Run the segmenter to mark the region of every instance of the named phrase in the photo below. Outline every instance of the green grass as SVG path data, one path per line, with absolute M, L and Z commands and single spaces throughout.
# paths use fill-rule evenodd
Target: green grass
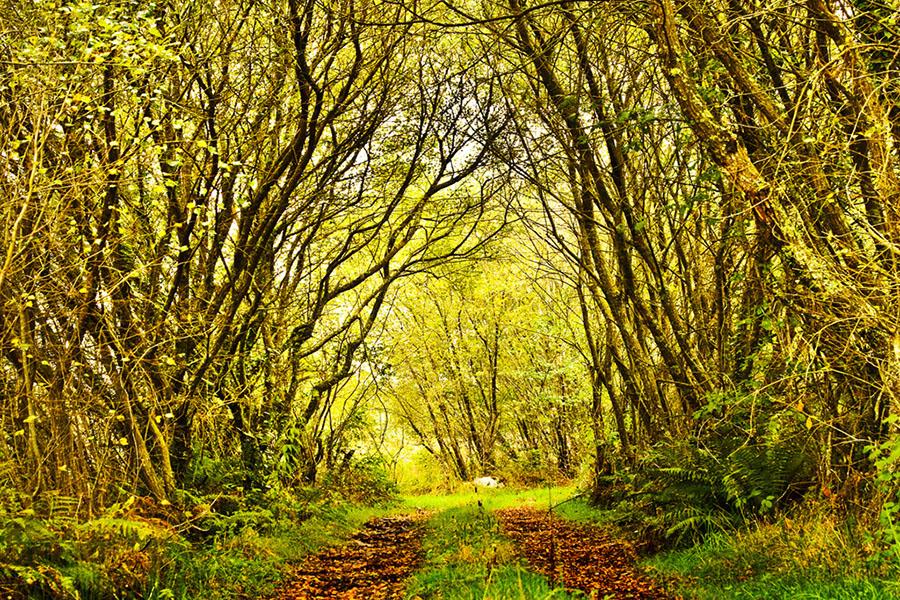
M 425 563 L 408 584 L 408 597 L 447 600 L 505 599 L 509 600 L 583 598 L 578 594 L 556 589 L 545 577 L 531 572 L 518 560 L 512 543 L 502 535 L 492 511 L 513 506 L 552 507 L 558 516 L 615 530 L 622 510 L 600 510 L 592 506 L 571 487 L 473 490 L 463 486 L 456 494 L 406 497 L 391 507 L 364 507 L 350 504 L 306 506 L 301 513 L 251 506 L 227 515 L 216 514 L 196 523 L 207 535 L 188 539 L 150 521 L 120 517 L 100 519 L 68 529 L 64 539 L 46 532 L 38 519 L 10 520 L 0 543 L 9 565 L 0 560 L 0 577 L 37 578 L 32 590 L 78 590 L 83 600 L 111 597 L 139 597 L 155 600 L 217 599 L 270 596 L 291 563 L 332 544 L 340 543 L 373 517 L 419 509 L 434 511 L 424 538 Z M 709 536 L 703 544 L 658 554 L 642 561 L 642 566 L 676 593 L 701 600 L 808 599 L 886 600 L 900 597 L 900 573 L 872 560 L 875 548 L 865 535 L 836 518 L 830 511 L 808 507 L 803 514 L 733 532 Z M 26 560 L 29 551 L 47 565 L 51 555 L 54 569 L 44 572 Z
M 158 579 L 151 581 L 145 594 L 148 600 L 186 600 L 197 597 L 198 590 L 203 590 L 203 598 L 263 597 L 272 593 L 287 565 L 323 548 L 343 541 L 370 519 L 388 514 L 421 509 L 435 511 L 424 542 L 429 564 L 411 583 L 411 594 L 429 598 L 467 599 L 482 598 L 568 598 L 572 596 L 553 589 L 546 579 L 528 571 L 516 563 L 512 546 L 498 532 L 496 521 L 488 512 L 496 509 L 527 504 L 539 505 L 558 502 L 574 493 L 573 488 L 558 488 L 530 490 L 489 489 L 439 496 L 433 495 L 408 497 L 390 507 L 368 507 L 349 505 L 316 507 L 312 516 L 299 523 L 281 520 L 256 527 L 250 517 L 232 525 L 235 534 L 218 536 L 214 544 L 190 544 L 184 542 L 170 546 L 166 565 L 160 565 Z M 483 508 L 479 510 L 477 501 L 482 500 Z
M 871 566 L 872 549 L 862 544 L 863 532 L 851 532 L 826 511 L 811 510 L 804 515 L 767 524 L 760 524 L 743 531 L 711 535 L 705 542 L 689 548 L 664 552 L 645 559 L 641 564 L 651 575 L 665 582 L 684 597 L 702 600 L 754 600 L 761 599 L 784 600 L 883 600 L 900 598 L 900 574 Z M 600 510 L 581 497 L 575 497 L 556 506 L 553 513 L 569 520 L 594 523 L 599 526 L 616 528 L 622 517 L 621 510 Z
M 485 599 L 508 600 L 559 600 L 575 598 L 586 598 L 583 594 L 576 594 L 560 589 L 551 587 L 546 578 L 531 572 L 519 565 L 499 565 L 488 574 L 478 573 L 468 566 L 449 566 L 419 577 L 409 591 L 410 597 L 417 598 L 456 600 L 476 600 Z
M 654 573 L 672 582 L 677 590 L 688 598 L 719 600 L 723 598 L 740 600 L 763 599 L 782 600 L 807 599 L 886 600 L 900 598 L 900 580 L 883 567 L 873 568 L 868 560 L 868 551 L 844 530 L 826 517 L 819 518 L 809 515 L 799 522 L 787 520 L 735 533 L 720 533 L 693 547 L 659 554 L 644 561 L 644 566 Z
M 562 500 L 554 506 L 553 512 L 558 516 L 571 521 L 589 523 L 604 527 L 614 526 L 614 523 L 621 518 L 621 512 L 614 510 L 606 510 L 598 508 L 590 504 L 586 497 L 582 496 L 575 496 L 574 494 L 568 499 Z
M 275 529 L 272 535 L 266 537 L 265 541 L 269 548 L 285 560 L 295 561 L 324 547 L 336 544 L 346 539 L 371 519 L 399 511 L 397 506 L 380 506 L 376 507 L 353 505 L 341 505 L 336 507 L 323 508 L 311 517 L 299 524 L 290 523 L 279 529 Z
M 502 488 L 480 488 L 476 493 L 470 485 L 462 487 L 458 492 L 452 494 L 438 495 L 433 494 L 409 496 L 403 498 L 401 506 L 410 509 L 421 509 L 438 511 L 474 505 L 481 500 L 485 508 L 490 511 L 515 506 L 523 506 L 527 505 L 543 507 L 554 505 L 577 494 L 575 486 L 558 486 L 528 489 Z
M 426 556 L 425 565 L 413 578 L 408 587 L 408 597 L 449 600 L 502 599 L 562 599 L 583 597 L 553 587 L 545 577 L 529 571 L 517 561 L 513 544 L 500 533 L 498 522 L 489 510 L 519 504 L 527 500 L 535 501 L 540 497 L 521 492 L 492 490 L 486 494 L 480 492 L 477 497 L 460 494 L 444 498 L 419 497 L 417 507 L 447 507 L 429 521 L 423 545 Z M 478 508 L 476 499 L 481 499 L 484 506 Z
M 310 517 L 299 523 L 282 519 L 274 522 L 250 513 L 233 523 L 226 523 L 213 544 L 191 544 L 184 541 L 169 546 L 165 560 L 155 571 L 160 576 L 150 581 L 145 596 L 150 600 L 189 600 L 202 590 L 205 598 L 258 597 L 271 594 L 279 582 L 287 565 L 323 548 L 343 541 L 370 519 L 388 514 L 423 509 L 441 512 L 435 519 L 441 529 L 462 535 L 457 546 L 468 557 L 459 564 L 446 564 L 446 571 L 423 575 L 421 596 L 446 598 L 481 598 L 486 588 L 497 598 L 519 598 L 520 590 L 529 598 L 557 597 L 544 579 L 510 563 L 507 558 L 494 569 L 489 568 L 493 547 L 466 542 L 479 528 L 476 521 L 468 522 L 479 498 L 487 511 L 517 505 L 546 503 L 548 496 L 554 503 L 575 492 L 570 488 L 513 490 L 505 489 L 465 491 L 453 495 L 408 497 L 393 506 L 367 507 L 346 504 L 316 507 Z M 434 594 L 444 586 L 454 586 L 457 591 Z M 481 582 L 473 588 L 466 587 L 473 577 Z M 504 550 L 508 545 L 498 544 L 500 555 L 511 550 Z
M 247 525 L 233 535 L 218 536 L 212 544 L 193 544 L 183 541 L 169 545 L 164 559 L 154 570 L 157 576 L 149 581 L 143 596 L 149 600 L 189 600 L 200 597 L 206 598 L 265 597 L 273 593 L 285 573 L 287 565 L 323 548 L 343 541 L 370 519 L 397 510 L 385 507 L 368 507 L 345 504 L 340 506 L 318 507 L 313 515 L 300 523 L 283 520 L 268 524 L 262 533 Z

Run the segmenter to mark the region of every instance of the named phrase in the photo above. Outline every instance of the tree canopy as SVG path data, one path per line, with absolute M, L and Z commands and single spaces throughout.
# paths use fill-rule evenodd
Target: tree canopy
M 443 478 L 465 480 L 497 472 L 523 481 L 583 477 L 599 496 L 622 473 L 642 473 L 663 503 L 694 502 L 674 492 L 681 481 L 700 482 L 733 514 L 761 513 L 814 492 L 855 504 L 880 492 L 889 523 L 895 522 L 900 372 L 900 8 L 895 1 L 728 2 L 716 0 L 398 3 L 375 0 L 209 0 L 98 3 L 48 0 L 8 3 L 2 10 L 0 52 L 0 480 L 27 498 L 57 492 L 102 507 L 124 490 L 174 502 L 182 491 L 218 485 L 246 491 L 337 483 L 376 463 L 395 466 L 408 449 Z

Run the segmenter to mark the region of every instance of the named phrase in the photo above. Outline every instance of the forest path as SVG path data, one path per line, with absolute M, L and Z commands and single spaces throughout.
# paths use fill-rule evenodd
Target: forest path
M 294 568 L 277 600 L 348 599 L 378 600 L 437 597 L 451 599 L 491 598 L 497 600 L 513 597 L 509 588 L 484 588 L 485 582 L 502 580 L 508 566 L 519 564 L 541 577 L 545 587 L 536 597 L 574 597 L 655 600 L 676 600 L 655 582 L 641 573 L 636 566 L 636 553 L 628 543 L 612 536 L 596 524 L 565 519 L 540 508 L 535 497 L 507 496 L 502 492 L 483 494 L 427 498 L 433 503 L 427 511 L 421 505 L 408 512 L 376 518 L 367 523 L 346 542 L 308 557 Z M 509 563 L 494 563 L 503 539 L 510 545 Z M 410 583 L 424 574 L 431 587 L 410 588 Z M 530 598 L 530 592 L 514 591 L 516 600 Z M 479 575 L 459 588 L 459 583 L 473 573 Z M 565 588 L 572 593 L 551 592 L 551 588 Z M 493 547 L 493 553 L 484 550 Z
M 672 599 L 654 581 L 639 573 L 635 567 L 636 553 L 628 543 L 613 538 L 596 526 L 584 523 L 568 521 L 532 506 L 499 509 L 496 513 L 503 533 L 515 542 L 520 553 L 527 561 L 530 567 L 545 576 L 556 585 L 583 591 L 591 598 L 659 600 Z
M 347 599 L 386 600 L 404 597 L 405 582 L 422 561 L 421 542 L 425 522 L 429 513 L 422 511 L 378 518 L 371 520 L 344 544 L 330 548 L 308 558 L 299 564 L 290 581 L 281 591 L 278 600 Z

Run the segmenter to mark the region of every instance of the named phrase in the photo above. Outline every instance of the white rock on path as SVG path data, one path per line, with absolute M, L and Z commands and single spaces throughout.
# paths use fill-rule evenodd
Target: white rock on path
M 479 477 L 473 480 L 474 485 L 482 487 L 493 488 L 503 487 L 503 483 L 492 477 Z

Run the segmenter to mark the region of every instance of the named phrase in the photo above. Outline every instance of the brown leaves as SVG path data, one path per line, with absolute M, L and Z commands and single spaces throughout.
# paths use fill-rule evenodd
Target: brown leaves
M 666 600 L 670 597 L 651 580 L 638 572 L 634 566 L 636 555 L 632 547 L 624 542 L 613 539 L 594 526 L 566 521 L 533 508 L 512 508 L 496 512 L 504 533 L 517 542 L 520 551 L 532 567 L 558 584 L 571 589 L 579 589 L 596 598 L 602 598 L 608 595 L 618 599 Z
M 609 596 L 620 599 L 667 600 L 671 598 L 654 582 L 637 571 L 634 565 L 636 556 L 632 547 L 603 533 L 599 528 L 563 520 L 531 508 L 513 508 L 497 512 L 504 533 L 516 542 L 521 553 L 534 569 L 567 588 L 583 590 L 595 599 Z M 405 582 L 421 562 L 422 517 L 413 515 L 374 519 L 347 543 L 309 558 L 297 568 L 294 580 L 283 589 L 279 600 L 334 599 L 356 599 L 375 600 L 403 598 Z
M 370 522 L 345 545 L 333 548 L 309 558 L 298 567 L 294 580 L 285 587 L 280 596 L 280 600 L 335 599 L 357 599 L 376 600 L 402 598 L 406 580 L 420 563 L 421 553 L 422 519 L 414 514 L 405 516 L 379 518 Z

